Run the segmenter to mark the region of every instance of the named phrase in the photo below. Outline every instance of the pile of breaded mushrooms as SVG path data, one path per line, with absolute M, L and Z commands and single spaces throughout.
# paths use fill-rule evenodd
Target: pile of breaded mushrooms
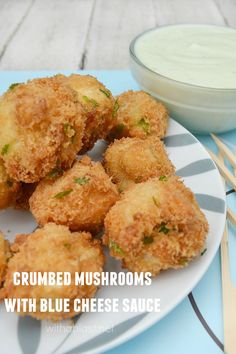
M 165 135 L 168 124 L 168 113 L 164 105 L 143 91 L 128 91 L 116 97 L 100 82 L 94 76 L 74 74 L 67 77 L 63 75 L 34 79 L 26 83 L 12 84 L 0 100 L 0 209 L 9 207 L 30 210 L 37 222 L 38 228 L 30 234 L 18 234 L 11 245 L 0 233 L 0 298 L 71 298 L 71 309 L 70 313 L 28 313 L 35 318 L 59 320 L 74 316 L 72 303 L 75 298 L 89 298 L 95 295 L 98 287 L 91 285 L 49 286 L 14 286 L 13 273 L 17 271 L 33 272 L 66 271 L 72 274 L 76 272 L 102 272 L 105 260 L 103 248 L 108 247 L 110 255 L 121 261 L 123 267 L 132 272 L 150 272 L 155 277 L 161 270 L 183 268 L 203 251 L 208 230 L 208 224 L 192 193 L 175 174 L 175 168 L 169 159 L 162 140 Z M 86 154 L 100 138 L 107 141 L 107 147 L 102 162 L 94 162 Z

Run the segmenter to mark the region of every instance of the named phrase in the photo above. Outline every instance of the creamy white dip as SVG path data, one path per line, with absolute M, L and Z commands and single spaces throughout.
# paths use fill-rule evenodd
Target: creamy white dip
M 138 59 L 147 67 L 155 72 L 172 79 L 186 83 L 201 86 L 213 88 L 236 88 L 236 30 L 226 27 L 203 25 L 175 25 L 155 29 L 145 33 L 136 40 L 134 51 Z

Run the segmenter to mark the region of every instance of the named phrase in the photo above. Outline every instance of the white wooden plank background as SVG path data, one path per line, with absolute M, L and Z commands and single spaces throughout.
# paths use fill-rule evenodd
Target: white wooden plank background
M 144 30 L 155 26 L 178 23 L 202 23 L 217 24 L 236 27 L 236 0 L 0 0 L 0 70 L 47 70 L 54 69 L 58 70 L 67 69 L 123 69 L 129 67 L 129 54 L 128 49 L 131 39 L 137 34 Z
M 123 67 L 127 67 L 129 58 L 128 51 L 130 42 L 134 36 L 148 28 L 156 26 L 155 12 L 153 10 L 153 4 L 152 0 L 113 0 L 109 1 L 105 0 L 96 0 L 95 7 L 88 38 L 85 65 L 86 68 L 105 68 L 110 69 Z
M 200 23 L 225 25 L 224 19 L 219 9 L 214 0 L 164 0 L 154 1 L 155 12 L 157 20 L 158 25 L 174 24 L 178 23 Z M 225 0 L 221 0 L 222 2 Z

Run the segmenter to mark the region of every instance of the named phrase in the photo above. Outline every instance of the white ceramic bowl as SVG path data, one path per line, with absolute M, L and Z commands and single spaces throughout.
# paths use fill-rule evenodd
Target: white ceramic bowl
M 211 132 L 219 133 L 228 131 L 236 128 L 236 89 L 222 89 L 203 87 L 184 83 L 164 76 L 155 72 L 142 63 L 135 53 L 135 46 L 136 42 L 146 31 L 134 38 L 130 45 L 130 49 L 131 71 L 133 76 L 141 88 L 149 93 L 165 104 L 168 108 L 171 116 L 182 124 L 193 133 L 205 134 Z M 157 30 L 156 28 L 148 31 Z M 177 25 L 180 26 L 187 26 L 185 25 Z

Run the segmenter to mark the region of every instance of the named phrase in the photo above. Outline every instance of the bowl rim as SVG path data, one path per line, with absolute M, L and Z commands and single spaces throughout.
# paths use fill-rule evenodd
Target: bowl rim
M 217 88 L 204 86 L 193 84 L 188 83 L 174 79 L 159 73 L 151 69 L 142 62 L 137 56 L 135 52 L 135 45 L 137 40 L 141 37 L 149 32 L 162 29 L 164 28 L 173 27 L 191 27 L 189 26 L 203 27 L 207 26 L 210 27 L 214 27 L 219 28 L 224 27 L 224 28 L 236 31 L 236 29 L 229 26 L 220 25 L 206 24 L 186 23 L 188 24 L 179 24 L 163 25 L 150 28 L 140 33 L 131 40 L 129 47 L 129 52 L 131 57 L 135 62 L 148 71 L 156 76 L 166 80 L 170 82 L 175 83 L 181 86 L 183 86 L 187 88 L 189 87 L 200 90 L 204 91 L 225 92 L 236 92 L 236 87 L 234 88 Z

